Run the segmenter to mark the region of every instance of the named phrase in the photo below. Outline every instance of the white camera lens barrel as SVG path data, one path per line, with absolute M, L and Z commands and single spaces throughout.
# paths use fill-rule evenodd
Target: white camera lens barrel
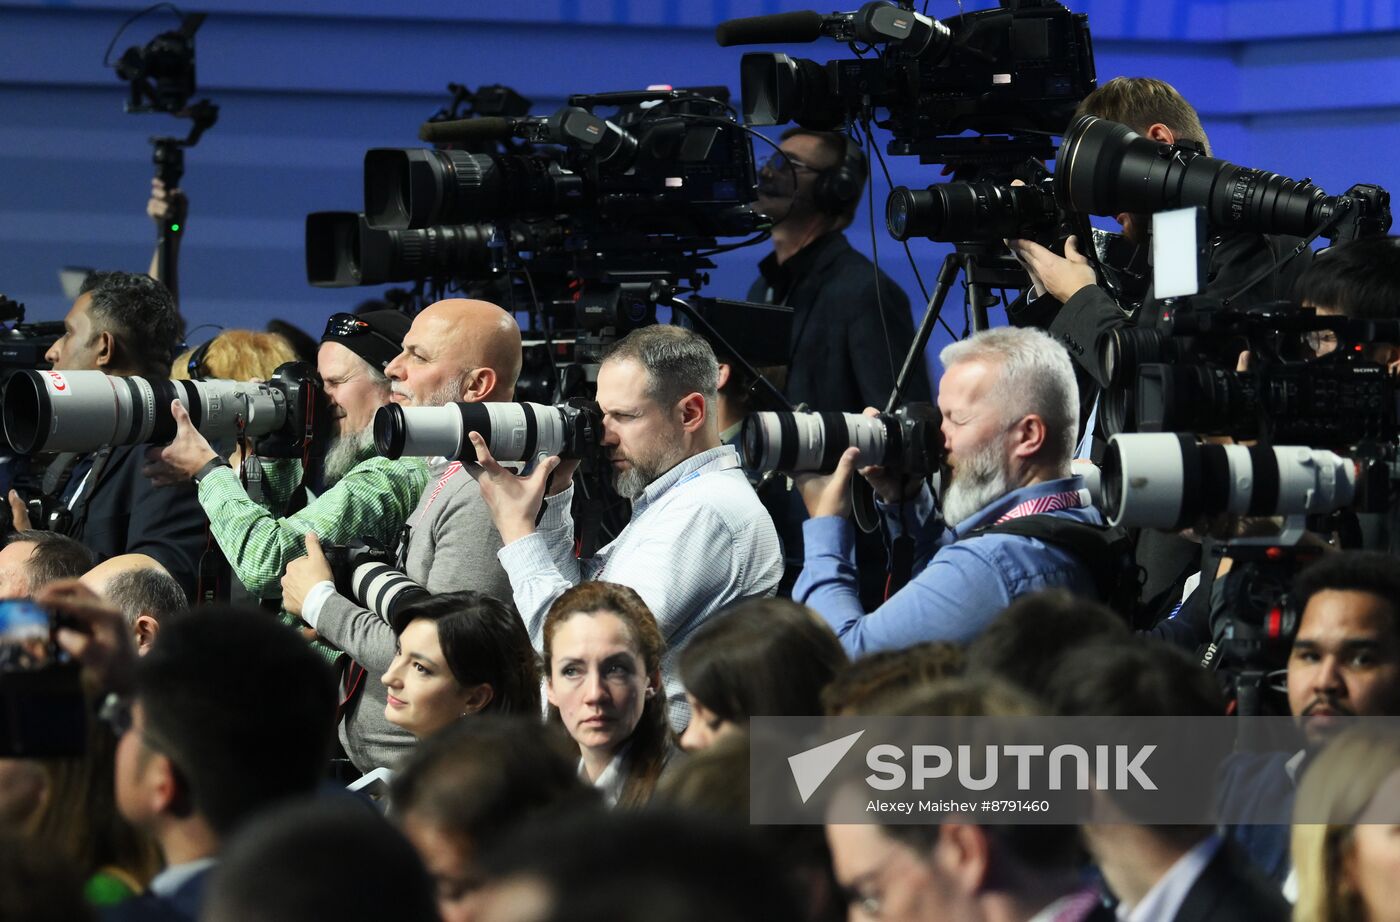
M 374 424 L 375 444 L 379 453 L 389 458 L 442 456 L 450 459 L 475 461 L 476 454 L 467 435 L 472 431 L 480 434 L 494 457 L 500 461 L 523 461 L 559 453 L 564 444 L 563 412 L 552 405 L 522 403 L 455 403 L 440 407 L 404 407 L 391 403 L 377 410 Z
M 846 448 L 854 445 L 861 450 L 862 464 L 881 464 L 887 462 L 886 453 L 891 444 L 898 444 L 897 428 L 890 418 L 833 412 L 820 413 L 763 412 L 751 414 L 744 419 L 741 441 L 746 465 L 753 470 L 793 472 L 813 471 L 827 473 L 833 471 Z
M 242 434 L 252 437 L 262 437 L 280 428 L 287 419 L 286 395 L 279 389 L 261 383 L 214 379 L 214 380 L 171 382 L 177 385 L 179 399 L 191 416 L 191 422 L 201 434 L 210 439 L 233 437 Z M 162 405 L 169 407 L 168 399 Z
M 1260 516 L 1329 513 L 1353 502 L 1358 481 L 1354 462 L 1335 453 L 1302 446 L 1262 446 L 1197 444 L 1193 435 L 1172 433 L 1138 433 L 1113 436 L 1105 457 L 1103 477 L 1103 511 L 1113 526 L 1179 529 L 1187 527 L 1204 515 L 1222 514 Z
M 168 440 L 174 435 L 174 423 L 169 412 L 170 400 L 183 395 L 176 383 L 166 380 L 110 376 L 98 371 L 45 371 L 27 370 L 14 373 L 6 383 L 2 401 L 5 436 L 14 451 L 25 454 L 41 451 L 91 451 L 104 446 Z

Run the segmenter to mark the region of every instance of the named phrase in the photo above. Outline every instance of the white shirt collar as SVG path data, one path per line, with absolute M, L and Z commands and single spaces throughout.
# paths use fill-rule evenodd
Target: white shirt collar
M 614 756 L 604 770 L 591 784 L 600 791 L 605 802 L 608 807 L 616 806 L 627 780 L 627 775 L 622 763 L 626 748 L 625 744 Z M 580 758 L 578 769 L 580 777 L 588 781 L 584 760 Z
M 1189 892 L 1221 846 L 1221 841 L 1216 835 L 1210 835 L 1177 860 L 1167 872 L 1153 886 L 1140 902 L 1135 905 L 1120 904 L 1117 910 L 1117 917 L 1124 922 L 1155 922 L 1159 920 L 1175 918 Z
M 209 857 L 166 867 L 151 880 L 148 890 L 156 896 L 169 899 L 194 877 L 216 864 L 216 858 Z

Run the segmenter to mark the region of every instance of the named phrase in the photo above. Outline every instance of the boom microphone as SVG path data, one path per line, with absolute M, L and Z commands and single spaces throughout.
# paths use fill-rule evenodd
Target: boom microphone
M 721 23 L 716 27 L 715 35 L 718 45 L 725 47 L 754 44 L 814 42 L 822 37 L 826 17 L 814 11 L 797 11 L 788 13 L 732 19 Z
M 467 143 L 481 141 L 505 140 L 513 137 L 516 119 L 500 117 L 481 117 L 446 121 L 431 121 L 423 123 L 418 131 L 420 140 L 430 143 Z

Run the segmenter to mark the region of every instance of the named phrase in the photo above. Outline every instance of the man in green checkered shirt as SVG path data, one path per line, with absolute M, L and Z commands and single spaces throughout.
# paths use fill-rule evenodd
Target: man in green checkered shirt
M 376 455 L 372 435 L 374 412 L 389 401 L 389 382 L 382 371 L 398 354 L 411 321 L 398 311 L 382 310 L 359 315 L 335 314 L 328 323 L 318 354 L 318 368 L 337 429 L 325 460 L 325 490 L 299 511 L 281 518 L 273 510 L 285 510 L 302 478 L 301 462 L 294 459 L 260 459 L 263 503 L 251 498 L 240 477 L 191 424 L 188 416 L 178 404 L 173 410 L 178 426 L 176 438 L 165 449 L 152 449 L 152 462 L 145 471 L 159 484 L 194 478 L 198 486 L 198 499 L 208 517 L 211 531 L 236 576 L 255 597 L 276 598 L 287 563 L 306 554 L 304 535 L 313 531 L 325 545 L 363 538 L 392 549 L 427 480 L 427 465 L 421 458 L 387 459 Z

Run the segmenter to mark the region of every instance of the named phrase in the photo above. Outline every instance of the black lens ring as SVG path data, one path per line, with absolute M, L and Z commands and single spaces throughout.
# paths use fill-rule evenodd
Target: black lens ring
M 1177 434 L 1178 444 L 1182 465 L 1181 501 L 1179 505 L 1178 517 L 1172 528 L 1179 529 L 1185 527 L 1198 518 L 1200 511 L 1201 460 L 1200 447 L 1195 441 L 1194 437 L 1188 434 Z
M 477 460 L 475 449 L 469 438 L 469 432 L 478 432 L 490 451 L 493 441 L 494 428 L 490 408 L 486 403 L 459 402 L 451 404 L 457 408 L 462 420 L 462 433 L 454 460 L 467 461 L 475 464 Z M 469 445 L 472 449 L 468 455 Z
M 524 460 L 529 460 L 535 456 L 538 439 L 538 422 L 532 405 L 523 402 L 519 404 L 525 417 L 525 429 Z
M 1201 481 L 1198 488 L 1199 499 L 1192 520 L 1203 514 L 1212 515 L 1224 512 L 1228 507 L 1233 484 L 1229 466 L 1229 458 L 1225 446 L 1213 444 L 1203 444 L 1198 446 L 1201 462 L 1200 467 Z
M 779 427 L 779 446 L 776 471 L 792 472 L 796 463 L 799 449 L 798 430 L 795 413 L 787 412 L 775 412 Z
M 816 415 L 821 419 L 824 432 L 823 447 L 819 470 L 823 473 L 833 472 L 846 448 L 850 446 L 851 442 L 845 414 L 838 412 L 823 412 Z M 835 433 L 840 433 L 840 438 L 833 437 Z
M 1277 508 L 1280 494 L 1281 480 L 1275 452 L 1271 446 L 1255 445 L 1247 447 L 1251 458 L 1253 488 L 1246 514 L 1253 516 L 1263 516 L 1272 515 Z
M 378 408 L 374 420 L 374 438 L 376 449 L 380 455 L 395 461 L 402 456 L 405 445 L 405 430 L 403 408 L 397 404 L 391 403 Z
M 148 441 L 153 444 L 163 444 L 174 440 L 178 428 L 169 407 L 180 395 L 180 390 L 184 390 L 192 426 L 198 431 L 202 422 L 202 408 L 192 381 L 148 380 L 152 393 L 152 415 L 150 435 Z M 145 426 L 142 417 L 144 409 L 139 387 L 134 384 L 135 378 L 126 378 L 127 384 L 131 391 L 133 410 L 133 432 L 139 432 Z

